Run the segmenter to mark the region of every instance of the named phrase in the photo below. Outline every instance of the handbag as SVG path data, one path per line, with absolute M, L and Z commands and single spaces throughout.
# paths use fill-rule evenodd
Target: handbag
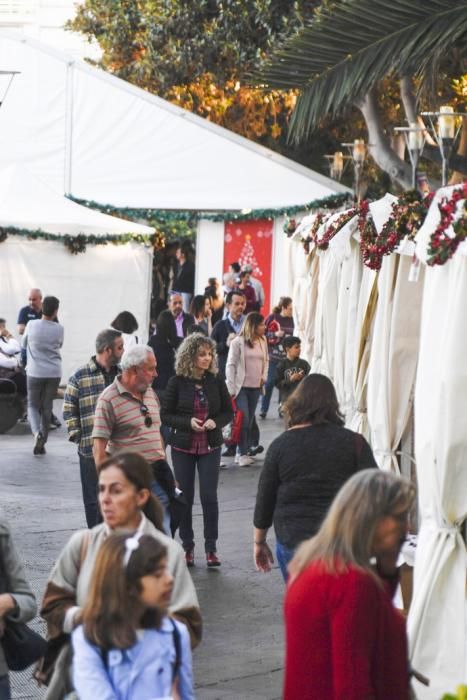
M 6 662 L 10 671 L 21 671 L 27 668 L 44 655 L 47 647 L 47 643 L 45 639 L 22 622 L 16 622 L 6 619 L 4 633 L 1 639 Z
M 43 655 L 47 644 L 43 638 L 24 623 L 5 618 L 4 621 L 4 632 L 0 640 L 8 669 L 12 671 L 22 671 L 32 664 Z M 0 593 L 9 592 L 9 576 L 5 564 L 3 556 L 3 549 L 0 545 Z
M 234 398 L 232 396 L 232 408 L 234 413 L 232 421 L 225 426 L 222 431 L 224 443 L 228 446 L 236 445 L 240 443 L 241 432 L 243 423 L 243 412 L 237 406 Z

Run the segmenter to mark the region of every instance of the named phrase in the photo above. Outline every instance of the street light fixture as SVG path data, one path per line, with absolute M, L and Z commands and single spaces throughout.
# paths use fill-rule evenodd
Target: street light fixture
M 330 177 L 340 182 L 346 165 L 346 161 L 351 160 L 351 156 L 344 155 L 342 151 L 337 151 L 332 154 L 324 155 L 328 162 L 330 173 Z
M 363 139 L 356 139 L 350 143 L 342 143 L 341 145 L 347 148 L 349 152 L 349 158 L 352 160 L 354 168 L 355 190 L 358 204 L 360 201 L 360 187 L 361 177 L 367 154 L 367 145 Z
M 453 106 L 445 105 L 440 107 L 439 112 L 422 112 L 421 116 L 428 118 L 430 125 L 429 129 L 431 134 L 439 147 L 442 164 L 442 186 L 447 185 L 449 162 L 454 144 L 460 131 L 462 121 L 455 118 L 460 117 L 465 117 L 466 113 L 454 112 Z M 437 125 L 434 121 L 437 120 Z
M 415 190 L 417 186 L 417 174 L 418 164 L 422 154 L 425 142 L 426 129 L 413 122 L 412 121 L 408 127 L 395 127 L 394 132 L 403 133 L 412 168 L 412 186 Z

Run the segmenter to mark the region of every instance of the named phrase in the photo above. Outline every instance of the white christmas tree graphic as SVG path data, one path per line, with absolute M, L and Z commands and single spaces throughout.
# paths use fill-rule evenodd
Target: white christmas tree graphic
M 260 268 L 256 259 L 254 250 L 253 246 L 251 242 L 251 235 L 247 234 L 245 237 L 245 241 L 239 256 L 239 263 L 242 268 L 245 265 L 251 265 L 253 270 L 252 274 L 256 277 L 262 276 L 262 272 Z

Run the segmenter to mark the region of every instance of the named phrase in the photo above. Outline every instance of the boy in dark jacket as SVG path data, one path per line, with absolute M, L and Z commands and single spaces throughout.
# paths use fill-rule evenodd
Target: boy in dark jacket
M 309 363 L 300 358 L 301 346 L 301 342 L 300 338 L 293 336 L 286 336 L 282 342 L 286 355 L 286 359 L 280 362 L 277 367 L 276 372 L 275 386 L 279 389 L 279 394 L 280 406 L 279 411 L 282 416 L 281 407 L 298 385 L 301 380 L 310 373 L 310 367 Z

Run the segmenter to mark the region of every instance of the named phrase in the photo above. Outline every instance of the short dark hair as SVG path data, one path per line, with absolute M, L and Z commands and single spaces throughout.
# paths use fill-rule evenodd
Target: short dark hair
M 286 336 L 283 341 L 282 344 L 284 348 L 286 350 L 296 345 L 301 345 L 301 340 L 299 337 L 293 336 Z
M 232 290 L 226 295 L 225 300 L 226 304 L 231 304 L 233 296 L 236 295 L 246 298 L 244 292 L 240 290 L 236 289 Z
M 314 373 L 305 377 L 299 384 L 290 397 L 285 403 L 283 408 L 286 418 L 289 427 L 306 423 L 316 424 L 331 423 L 341 426 L 345 425 L 339 406 L 334 386 L 329 378 L 322 374 Z
M 115 329 L 124 333 L 129 334 L 134 333 L 138 328 L 138 323 L 135 317 L 131 312 L 127 311 L 121 311 L 115 318 L 110 325 Z
M 107 328 L 102 331 L 97 335 L 95 343 L 96 353 L 100 353 L 105 351 L 109 347 L 113 348 L 114 343 L 116 339 L 121 337 L 122 334 L 120 330 L 117 330 L 113 328 Z
M 51 316 L 57 311 L 59 307 L 59 303 L 60 303 L 58 298 L 54 296 L 46 296 L 43 300 L 42 307 L 42 311 L 44 316 Z
M 5 324 L 6 326 L 6 319 L 2 318 L 0 318 L 0 324 Z
M 240 264 L 237 262 L 233 262 L 229 264 L 232 269 L 234 273 L 238 274 L 241 270 Z

